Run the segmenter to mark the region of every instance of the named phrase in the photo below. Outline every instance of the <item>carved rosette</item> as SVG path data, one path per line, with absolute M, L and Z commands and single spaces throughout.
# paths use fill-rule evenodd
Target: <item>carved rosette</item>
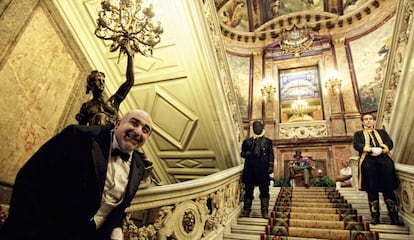
M 173 231 L 172 236 L 178 239 L 200 239 L 204 231 L 205 220 L 203 221 L 199 207 L 194 201 L 186 201 L 177 205 L 172 215 L 164 225 L 168 226 L 172 226 Z
M 405 213 L 406 212 L 410 214 L 413 214 L 414 212 L 414 183 L 407 181 L 402 181 L 401 185 L 401 189 L 400 200 Z

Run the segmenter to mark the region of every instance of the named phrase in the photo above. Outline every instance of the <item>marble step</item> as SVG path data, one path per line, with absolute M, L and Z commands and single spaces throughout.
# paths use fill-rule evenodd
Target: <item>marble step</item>
M 383 233 L 380 232 L 379 235 L 380 239 L 383 240 L 412 240 L 414 239 L 414 235 L 395 234 Z
M 229 239 L 249 240 L 260 239 L 260 234 L 262 234 L 265 226 L 268 222 L 264 219 L 258 218 L 239 218 L 238 224 L 232 224 L 232 232 L 224 235 L 224 239 Z M 398 226 L 383 224 L 376 225 L 371 225 L 371 231 L 375 231 L 378 232 L 381 240 L 397 240 L 395 239 L 404 240 L 410 240 L 414 239 L 414 235 L 408 235 L 409 231 L 408 227 L 402 226 Z M 309 238 L 289 237 L 289 240 L 312 239 L 320 239 L 318 238 Z
M 399 235 L 403 234 L 407 235 L 409 232 L 409 227 L 405 226 L 399 226 L 387 224 L 380 224 L 374 225 L 370 224 L 370 227 L 372 231 L 375 231 L 380 232 L 386 234 L 394 233 L 395 234 L 399 234 Z
M 259 235 L 260 237 L 260 234 L 264 233 L 265 229 L 265 227 L 264 225 L 260 226 L 262 225 L 241 224 L 232 224 L 231 229 L 232 229 L 232 233 L 244 234 L 248 234 Z
M 260 240 L 260 234 L 242 234 L 236 233 L 230 232 L 232 233 L 226 233 L 223 235 L 223 239 L 226 240 Z
M 239 217 L 237 221 L 237 224 L 242 225 L 248 225 L 261 226 L 263 227 L 267 225 L 268 223 L 268 219 L 261 218 L 249 217 Z
M 233 233 L 227 233 L 225 234 L 224 235 L 224 240 L 260 240 L 260 234 L 259 236 L 255 235 L 237 234 Z M 326 240 L 328 239 L 312 238 L 307 238 L 293 237 L 289 237 L 289 240 Z

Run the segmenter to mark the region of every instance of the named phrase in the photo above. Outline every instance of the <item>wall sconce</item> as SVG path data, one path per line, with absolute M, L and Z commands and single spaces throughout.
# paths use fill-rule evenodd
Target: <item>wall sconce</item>
M 331 96 L 333 96 L 340 92 L 342 83 L 342 78 L 339 72 L 338 72 L 334 70 L 330 70 L 326 75 L 325 82 L 325 86 L 329 92 Z
M 267 77 L 263 79 L 262 84 L 262 88 L 260 89 L 263 97 L 266 98 L 272 96 L 276 93 L 276 87 L 273 78 L 269 77 Z
M 340 73 L 335 70 L 331 70 L 327 72 L 325 80 L 325 86 L 328 90 L 329 91 L 331 96 L 334 96 L 339 95 L 340 113 L 343 121 L 345 134 L 347 134 L 347 125 L 345 115 L 345 105 L 343 97 L 341 90 L 342 82 L 342 78 L 340 74 Z
M 153 47 L 160 42 L 160 34 L 162 34 L 163 30 L 159 21 L 155 24 L 152 22 L 155 15 L 152 4 L 145 5 L 143 1 L 129 0 L 102 0 L 101 4 L 102 8 L 98 16 L 95 34 L 100 39 L 113 41 L 109 51 L 113 52 L 120 49 L 120 54 L 127 51 L 131 56 L 135 53 L 139 53 L 145 56 L 152 55 Z

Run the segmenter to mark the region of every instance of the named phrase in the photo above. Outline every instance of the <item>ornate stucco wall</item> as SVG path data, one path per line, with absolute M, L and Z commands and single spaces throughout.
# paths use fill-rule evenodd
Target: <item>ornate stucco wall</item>
M 85 69 L 90 68 L 82 63 L 82 57 L 72 50 L 73 45 L 69 45 L 61 27 L 54 22 L 53 10 L 46 1 L 7 1 L 8 5 L 1 12 L 0 28 L 2 32 L 2 41 L 0 45 L 2 52 L 0 60 L 0 80 L 1 84 L 0 93 L 0 123 L 3 127 L 0 130 L 0 182 L 5 186 L 13 184 L 17 171 L 39 147 L 59 130 L 68 124 L 75 123 L 74 115 L 79 109 L 80 105 L 85 99 L 84 89 Z M 0 191 L 1 200 L 7 200 L 9 196 L 8 191 L 4 194 Z
M 215 19 L 213 2 L 189 1 L 166 1 L 159 5 L 165 9 L 162 22 L 165 29 L 161 43 L 155 51 L 154 57 L 135 56 L 134 60 L 136 83 L 121 107 L 121 114 L 133 108 L 144 108 L 154 117 L 154 131 L 150 140 L 143 150 L 153 162 L 157 180 L 167 184 L 172 182 L 185 181 L 204 176 L 240 164 L 239 147 L 242 133 L 238 112 L 231 109 L 239 109 L 233 94 L 218 26 Z M 24 76 L 19 76 L 20 81 L 25 80 L 34 85 L 29 85 L 38 92 L 30 99 L 21 98 L 25 107 L 13 109 L 15 115 L 4 117 L 5 126 L 21 115 L 21 119 L 16 125 L 24 124 L 37 126 L 30 129 L 22 128 L 19 133 L 3 130 L 1 138 L 11 138 L 8 149 L 2 149 L 6 153 L 13 152 L 19 156 L 0 158 L 0 188 L 5 185 L 10 190 L 17 171 L 38 148 L 53 135 L 67 125 L 74 122 L 74 118 L 82 103 L 88 97 L 85 93 L 85 80 L 92 67 L 106 73 L 108 93 L 113 92 L 125 78 L 126 58 L 117 59 L 118 54 L 109 52 L 108 46 L 93 34 L 96 23 L 94 10 L 99 8 L 99 1 L 81 0 L 77 1 L 55 0 L 11 0 L 0 4 L 0 27 L 1 39 L 0 50 L 0 71 L 4 71 L 7 62 L 14 58 L 18 47 L 27 53 L 15 63 L 13 68 L 23 71 Z M 35 71 L 28 71 L 25 67 L 39 60 L 44 59 Z M 6 91 L 2 99 L 17 99 L 16 92 Z M 19 140 L 21 145 L 30 144 L 30 151 L 25 150 L 26 145 L 16 150 Z M 28 108 L 37 104 L 36 108 L 30 109 L 32 114 L 26 114 Z M 2 80 L 14 74 L 1 74 Z M 24 35 L 32 29 L 30 36 Z M 2 111 L 10 112 L 9 108 Z M 23 139 L 28 134 L 30 138 Z

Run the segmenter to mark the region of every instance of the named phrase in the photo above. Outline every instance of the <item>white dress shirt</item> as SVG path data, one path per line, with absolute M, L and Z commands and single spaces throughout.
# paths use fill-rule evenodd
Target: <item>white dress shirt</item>
M 131 161 L 131 156 L 128 161 L 124 161 L 118 156 L 111 156 L 112 149 L 118 148 L 118 144 L 115 135 L 113 135 L 112 146 L 109 156 L 107 171 L 106 175 L 105 184 L 100 207 L 97 212 L 94 216 L 93 219 L 96 225 L 96 228 L 99 229 L 102 225 L 112 209 L 119 205 L 123 199 L 128 181 L 129 174 Z M 112 230 L 111 239 L 116 240 L 122 240 L 123 236 L 122 229 L 119 227 Z
M 347 166 L 349 167 L 343 168 L 341 168 L 340 171 L 340 175 L 346 176 L 351 175 L 352 175 L 352 171 L 351 167 Z M 350 183 L 352 181 L 352 177 L 349 179 L 344 181 L 344 183 Z

